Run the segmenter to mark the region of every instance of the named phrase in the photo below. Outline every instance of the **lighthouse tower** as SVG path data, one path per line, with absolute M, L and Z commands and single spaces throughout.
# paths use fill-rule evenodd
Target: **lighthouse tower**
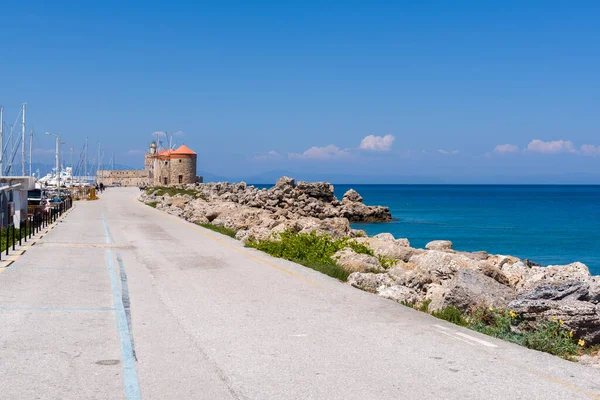
M 157 145 L 155 141 L 151 141 L 153 142 L 150 145 L 149 152 L 145 154 L 144 159 L 144 169 L 152 171 L 154 166 L 154 158 L 156 157 L 157 153 Z

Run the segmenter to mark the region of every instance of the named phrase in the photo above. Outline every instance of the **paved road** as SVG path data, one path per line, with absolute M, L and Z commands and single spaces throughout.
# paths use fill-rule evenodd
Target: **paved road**
M 474 333 L 348 286 L 312 270 L 247 249 L 235 241 L 167 215 L 135 201 L 137 189 L 109 189 L 98 202 L 78 203 L 70 215 L 14 264 L 0 273 L 0 399 L 169 399 L 572 399 L 600 398 L 600 371 Z

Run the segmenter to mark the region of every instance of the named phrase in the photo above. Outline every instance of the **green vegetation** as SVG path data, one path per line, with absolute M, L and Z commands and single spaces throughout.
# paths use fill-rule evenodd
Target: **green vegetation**
M 318 271 L 342 281 L 346 281 L 350 273 L 338 265 L 332 257 L 337 251 L 347 248 L 349 248 L 360 254 L 374 255 L 373 251 L 365 245 L 358 243 L 347 237 L 339 239 L 335 239 L 327 235 L 320 235 L 315 232 L 308 233 L 296 233 L 288 230 L 279 234 L 279 240 L 262 240 L 249 242 L 247 246 L 263 251 L 275 257 L 286 259 L 303 265 L 307 267 Z
M 467 326 L 468 322 L 461 312 L 461 311 L 456 308 L 452 306 L 449 306 L 439 311 L 435 311 L 431 313 L 434 317 L 448 321 L 457 325 L 463 326 Z
M 389 258 L 385 256 L 379 255 L 377 257 L 382 267 L 387 270 L 388 269 L 393 268 L 398 262 L 398 260 Z
M 0 251 L 5 251 L 7 242 L 6 242 L 8 234 L 8 243 L 10 248 L 12 248 L 13 242 L 13 235 L 12 228 L 6 227 L 0 230 Z M 20 235 L 22 235 L 22 241 L 24 241 L 25 235 L 29 234 L 30 229 L 28 226 L 27 229 L 15 229 L 14 235 L 15 239 L 15 244 L 18 244 Z
M 147 205 L 151 207 L 156 208 L 156 207 L 158 203 L 157 201 L 154 201 L 146 203 Z
M 431 299 L 426 299 L 421 305 L 418 309 L 419 311 L 426 312 L 427 314 L 429 306 L 432 301 Z
M 234 238 L 236 237 L 237 231 L 233 229 L 228 228 L 221 226 L 214 225 L 209 223 L 199 223 L 198 225 L 210 230 L 214 231 L 227 236 Z
M 582 340 L 579 346 L 573 338 L 573 333 L 564 328 L 561 320 L 556 320 L 544 321 L 532 327 L 520 318 L 516 313 L 502 309 L 497 309 L 489 308 L 487 309 L 478 309 L 469 318 L 469 327 L 482 333 L 525 346 L 526 347 L 566 358 L 567 357 L 577 354 L 580 347 L 585 344 Z
M 554 319 L 534 325 L 522 320 L 518 314 L 511 310 L 487 308 L 479 308 L 470 313 L 464 313 L 451 305 L 438 311 L 431 312 L 431 316 L 477 331 L 481 333 L 514 343 L 536 350 L 567 358 L 583 352 L 584 341 L 573 339 L 573 333 L 563 327 L 563 321 Z M 403 304 L 427 313 L 431 300 L 427 300 L 419 307 L 409 304 Z
M 206 200 L 205 196 L 200 192 L 196 190 L 192 189 L 183 189 L 174 187 L 160 186 L 154 186 L 146 188 L 146 193 L 150 195 L 154 193 L 157 196 L 161 196 L 168 195 L 172 197 L 178 194 L 181 195 L 188 195 L 192 197 L 201 199 Z

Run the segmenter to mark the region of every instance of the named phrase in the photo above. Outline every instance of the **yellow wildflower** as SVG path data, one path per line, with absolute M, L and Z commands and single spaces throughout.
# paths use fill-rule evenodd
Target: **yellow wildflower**
M 570 331 L 569 334 L 569 335 L 572 339 L 573 335 L 573 331 Z
M 578 341 L 578 345 L 582 347 L 585 345 L 585 341 L 581 339 Z
M 562 326 L 564 323 L 565 322 L 561 319 L 560 318 L 559 322 Z
M 493 312 L 493 308 L 491 307 L 490 307 L 487 309 L 491 312 Z
M 512 310 L 510 310 L 509 314 L 511 318 L 517 317 L 516 316 L 517 314 Z
M 553 316 L 551 319 L 554 321 L 556 321 L 556 317 Z

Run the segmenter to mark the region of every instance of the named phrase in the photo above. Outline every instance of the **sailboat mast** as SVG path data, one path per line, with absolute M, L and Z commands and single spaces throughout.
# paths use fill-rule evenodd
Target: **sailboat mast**
M 21 169 L 22 175 L 20 176 L 25 176 L 25 149 L 26 127 L 26 103 L 22 104 L 22 114 L 21 135 L 21 165 L 22 171 Z
M 33 176 L 32 160 L 32 154 L 33 136 L 33 128 L 30 132 L 29 147 L 29 175 L 32 176 Z
M 13 171 L 12 167 L 13 165 L 13 154 L 15 149 L 14 148 L 14 125 L 11 125 L 10 140 L 9 168 L 8 171 L 9 171 L 9 175 L 12 175 Z
M 88 166 L 88 160 L 87 162 L 88 156 L 88 139 L 87 136 L 85 140 L 84 153 L 84 174 L 86 177 L 87 180 L 88 172 L 87 168 Z

